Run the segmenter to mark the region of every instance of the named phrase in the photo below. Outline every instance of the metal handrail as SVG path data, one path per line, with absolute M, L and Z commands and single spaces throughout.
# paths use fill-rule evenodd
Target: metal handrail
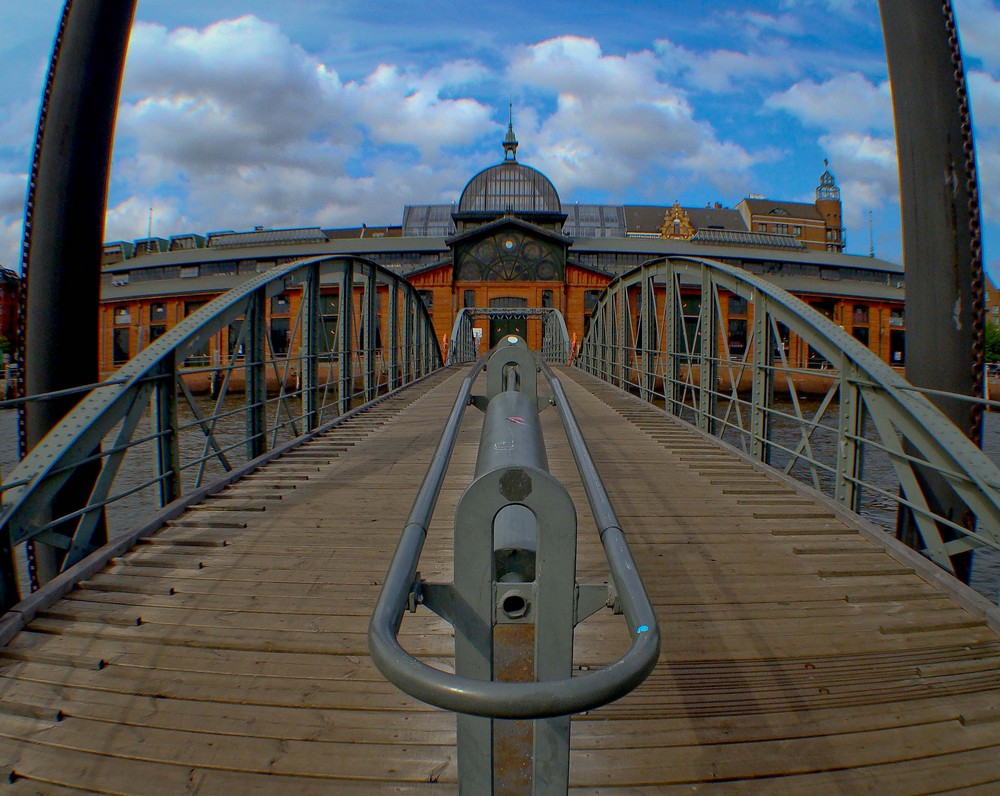
M 440 353 L 427 310 L 409 282 L 370 260 L 350 255 L 322 255 L 293 260 L 250 278 L 186 317 L 82 398 L 75 408 L 15 467 L 1 487 L 0 536 L 12 549 L 33 539 L 45 554 L 55 551 L 53 569 L 68 568 L 94 548 L 98 525 L 127 519 L 123 510 L 113 517 L 104 510 L 141 491 L 148 502 L 163 507 L 204 483 L 210 461 L 217 459 L 225 472 L 239 459 L 255 459 L 287 438 L 298 438 L 322 425 L 333 414 L 344 415 L 355 401 L 369 401 L 441 366 Z M 281 355 L 268 345 L 266 299 L 286 290 L 298 290 L 302 298 L 290 340 L 298 342 Z M 85 463 L 101 469 L 90 497 L 50 512 L 50 501 L 70 476 Z M 195 372 L 210 372 L 221 376 L 213 410 L 204 418 L 184 378 Z M 0 609 L 16 601 L 16 586 L 28 587 L 8 554 L 0 562 Z M 329 287 L 338 297 L 336 336 L 332 341 L 323 332 L 320 293 Z M 144 459 L 155 468 L 155 474 L 135 485 L 136 468 L 124 464 L 125 456 L 146 444 L 155 449 Z M 187 369 L 183 363 L 215 337 L 221 355 L 211 368 Z M 245 397 L 238 409 L 224 408 L 231 375 L 243 372 Z M 237 319 L 239 323 L 230 355 L 225 359 L 218 334 Z M 234 442 L 224 439 L 223 421 L 233 427 L 242 417 L 244 426 Z M 277 396 L 268 398 L 266 379 L 277 381 Z M 295 388 L 287 384 L 293 366 L 299 373 Z M 66 541 L 47 532 L 56 527 L 72 547 L 65 553 Z M 389 299 L 380 310 L 380 290 Z M 227 458 L 241 447 L 244 455 Z
M 659 626 L 637 572 L 622 531 L 558 380 L 545 368 L 594 514 L 631 637 L 630 647 L 617 661 L 584 676 L 538 682 L 514 683 L 477 680 L 443 672 L 416 659 L 399 644 L 397 634 L 417 579 L 417 568 L 431 518 L 457 437 L 462 417 L 471 399 L 472 383 L 486 365 L 486 356 L 476 362 L 462 385 L 395 552 L 369 626 L 369 649 L 374 663 L 387 679 L 406 693 L 435 706 L 460 713 L 498 719 L 539 719 L 573 714 L 597 708 L 624 695 L 642 683 L 659 659 L 660 643 Z
M 1000 470 L 928 400 L 943 394 L 914 387 L 857 339 L 810 306 L 764 278 L 731 265 L 704 258 L 687 256 L 653 259 L 615 279 L 599 299 L 575 364 L 592 374 L 654 402 L 717 436 L 727 435 L 753 457 L 772 464 L 772 454 L 788 459 L 780 465 L 789 476 L 797 466 L 813 484 L 853 511 L 861 510 L 863 492 L 880 489 L 864 476 L 865 453 L 874 452 L 886 458 L 902 491 L 894 500 L 913 515 L 926 555 L 944 568 L 954 572 L 953 555 L 983 546 L 1000 549 Z M 754 310 L 746 318 L 745 350 L 737 360 L 728 354 L 730 339 L 722 303 L 724 294 L 742 297 Z M 832 365 L 830 370 L 814 370 L 797 366 L 804 353 L 786 356 L 775 344 L 782 327 Z M 801 375 L 825 380 L 826 394 L 816 417 L 803 417 L 794 380 Z M 963 508 L 949 517 L 934 509 L 938 501 L 925 480 L 927 474 L 941 481 Z M 838 444 L 828 464 L 814 456 L 812 433 L 834 434 Z M 789 413 L 770 406 L 777 380 L 785 380 L 795 412 Z M 772 436 L 772 422 L 792 422 L 799 437 L 786 446 Z M 699 297 L 699 312 L 684 315 L 683 296 Z M 976 521 L 975 531 L 967 521 L 954 522 L 964 514 Z M 946 539 L 941 529 L 956 531 L 958 539 Z M 834 423 L 821 425 L 816 421 L 834 415 Z M 870 423 L 876 440 L 868 439 L 866 422 Z M 694 319 L 694 329 L 686 329 L 684 318 Z M 890 485 L 880 495 L 896 490 Z

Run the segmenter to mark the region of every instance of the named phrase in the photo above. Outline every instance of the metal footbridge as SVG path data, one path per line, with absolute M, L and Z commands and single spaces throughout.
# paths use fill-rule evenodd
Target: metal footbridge
M 699 428 L 753 407 L 734 390 L 729 414 L 694 388 L 709 363 L 674 374 L 638 369 L 635 349 L 614 348 L 599 319 L 629 317 L 609 290 L 592 337 L 614 353 L 605 361 L 584 349 L 593 370 L 638 381 L 693 415 L 693 424 L 577 366 L 548 365 L 514 340 L 477 364 L 462 364 L 473 341 L 461 317 L 450 347 L 452 366 L 433 367 L 418 310 L 399 309 L 397 354 L 360 347 L 365 318 L 348 328 L 356 344 L 308 388 L 329 398 L 314 403 L 299 387 L 268 396 L 256 416 L 252 389 L 241 396 L 241 425 L 253 431 L 255 417 L 274 444 L 228 443 L 212 428 L 234 414 L 223 394 L 200 415 L 205 399 L 149 385 L 190 381 L 184 369 L 163 373 L 197 337 L 268 287 L 263 277 L 153 345 L 124 373 L 83 400 L 52 444 L 9 476 L 5 528 L 73 550 L 82 545 L 80 535 L 54 536 L 68 522 L 47 518 L 30 496 L 59 480 L 65 457 L 95 444 L 79 427 L 107 426 L 100 487 L 135 449 L 159 475 L 147 486 L 155 491 L 168 475 L 150 442 L 194 435 L 205 444 L 175 461 L 179 491 L 142 521 L 118 533 L 111 508 L 135 488 L 102 491 L 74 518 L 77 532 L 100 507 L 112 541 L 64 564 L 59 575 L 8 611 L 0 627 L 0 763 L 4 793 L 253 793 L 452 792 L 731 793 L 991 792 L 1000 780 L 1000 612 L 942 568 L 912 549 L 852 511 L 837 483 L 863 483 L 835 467 L 826 494 L 761 461 L 760 450 L 804 452 L 824 431 L 816 409 L 802 413 L 798 445 L 752 436 L 769 423 L 746 416 L 746 453 Z M 900 384 L 875 384 L 846 359 L 830 379 L 840 396 L 834 422 L 887 402 Z M 936 465 L 967 495 L 989 467 L 970 444 Z M 905 392 L 894 422 L 912 428 L 906 456 L 898 438 L 895 460 L 914 466 L 921 437 L 905 410 L 933 412 L 928 401 Z M 359 289 L 404 289 L 373 266 L 324 263 Z M 992 543 L 995 493 L 979 490 L 980 528 L 963 536 L 967 546 Z M 765 382 L 785 372 L 773 345 L 758 358 Z M 550 322 L 549 359 L 566 361 L 560 323 Z M 907 487 L 899 499 L 912 510 L 922 494 Z M 182 396 L 169 412 L 157 411 L 165 394 Z M 246 338 L 254 336 L 253 312 L 245 312 Z M 760 328 L 773 320 L 762 302 Z M 825 472 L 817 452 L 809 467 Z
M 1000 612 L 962 582 L 972 556 L 1000 549 L 1000 472 L 975 444 L 982 427 L 983 364 L 983 274 L 976 164 L 965 79 L 952 5 L 880 0 L 896 111 L 907 279 L 908 351 L 915 387 L 831 321 L 759 276 L 697 256 L 652 260 L 614 280 L 600 297 L 578 351 L 557 309 L 532 309 L 540 352 L 509 338 L 487 357 L 477 349 L 472 322 L 488 308 L 463 308 L 442 348 L 423 303 L 406 279 L 361 257 L 317 257 L 285 262 L 251 278 L 174 326 L 108 379 L 99 380 L 94 339 L 79 330 L 97 329 L 101 241 L 115 112 L 135 0 L 66 2 L 42 101 L 26 206 L 22 272 L 29 287 L 22 308 L 21 459 L 0 488 L 0 794 L 56 794 L 511 793 L 993 794 L 1000 790 Z M 267 301 L 286 290 L 300 297 L 287 351 L 275 351 L 267 328 Z M 745 313 L 746 335 L 730 341 L 724 304 L 733 299 Z M 234 344 L 219 362 L 203 355 L 225 328 Z M 806 367 L 789 352 L 793 335 L 824 367 Z

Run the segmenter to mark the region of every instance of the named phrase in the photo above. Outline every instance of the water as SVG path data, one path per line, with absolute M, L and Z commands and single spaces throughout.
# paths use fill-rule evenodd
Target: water
M 132 527 L 157 507 L 154 490 L 148 489 L 124 498 L 109 509 L 109 525 L 113 535 Z M 975 553 L 970 586 L 992 601 L 997 602 L 1000 589 L 1000 551 L 982 550 Z M 156 461 L 153 443 L 149 442 L 130 450 L 123 463 L 116 489 L 123 492 L 151 478 L 151 462 Z M 1 410 L 0 415 L 0 473 L 7 476 L 17 463 L 17 416 L 14 410 Z M 222 412 L 238 412 L 219 421 L 216 436 L 221 447 L 235 445 L 243 438 L 245 419 L 239 411 L 243 406 L 242 396 L 231 396 L 223 403 Z M 895 523 L 895 503 L 870 491 L 866 492 L 861 513 L 882 527 L 893 528 Z M 897 480 L 886 455 L 869 451 L 864 462 L 866 479 L 883 485 L 888 491 L 895 492 Z M 1000 464 L 1000 412 L 986 413 L 984 450 L 993 461 Z M 205 436 L 194 428 L 181 437 L 182 462 L 190 462 L 205 455 Z M 815 433 L 812 442 L 816 459 L 830 461 L 838 443 L 834 433 L 823 431 Z M 799 438 L 790 421 L 783 430 L 778 423 L 772 434 L 779 443 L 793 446 Z M 225 473 L 221 463 L 214 458 L 206 463 L 202 481 L 209 482 Z M 189 467 L 184 473 L 184 491 L 195 486 L 198 467 Z M 246 459 L 241 445 L 226 454 L 235 467 Z M 198 397 L 197 402 L 203 415 L 210 416 L 215 404 L 206 397 Z M 181 407 L 180 422 L 190 422 L 195 418 L 186 407 Z M 284 428 L 278 432 L 278 443 L 292 438 L 291 428 Z M 147 417 L 138 433 L 148 433 L 150 424 Z M 803 414 L 815 411 L 816 406 L 803 403 Z M 272 404 L 269 414 L 269 427 L 273 424 L 276 407 Z M 791 413 L 791 405 L 776 405 Z M 805 476 L 804 467 L 792 475 Z M 780 454 L 775 463 L 780 464 Z

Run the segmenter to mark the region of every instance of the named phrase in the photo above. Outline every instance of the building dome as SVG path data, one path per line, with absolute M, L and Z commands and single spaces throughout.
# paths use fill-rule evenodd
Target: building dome
M 458 212 L 508 214 L 531 213 L 561 213 L 561 204 L 555 188 L 549 179 L 538 170 L 521 164 L 511 158 L 501 163 L 483 170 L 473 177 L 463 190 L 458 207 Z
M 561 213 L 561 204 L 555 188 L 549 179 L 536 169 L 517 163 L 516 156 L 518 142 L 514 133 L 511 119 L 506 136 L 502 143 L 505 155 L 504 161 L 480 172 L 472 178 L 463 191 L 457 209 L 457 213 L 491 214 L 495 215 L 529 213 Z

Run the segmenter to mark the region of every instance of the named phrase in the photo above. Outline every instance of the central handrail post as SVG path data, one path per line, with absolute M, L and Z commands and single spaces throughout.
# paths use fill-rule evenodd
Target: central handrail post
M 660 651 L 659 626 L 621 529 L 557 378 L 527 350 L 523 340 L 512 335 L 476 364 L 464 379 L 388 570 L 369 624 L 369 650 L 376 667 L 401 690 L 432 705 L 458 713 L 458 770 L 461 792 L 472 794 L 502 793 L 564 794 L 568 788 L 570 716 L 608 704 L 635 689 L 655 667 Z M 428 583 L 419 578 L 419 559 L 467 405 L 486 411 L 474 480 L 459 500 L 454 523 L 454 582 Z M 607 583 L 576 584 L 576 510 L 566 489 L 549 473 L 538 414 L 547 405 L 556 406 L 594 515 L 610 571 Z M 572 677 L 573 628 L 604 607 L 623 614 L 631 637 L 630 647 L 618 659 L 584 676 Z M 400 645 L 398 635 L 404 611 L 416 611 L 422 604 L 455 627 L 456 673 L 447 673 L 418 660 Z M 487 364 L 487 395 L 472 395 L 472 383 Z M 537 377 L 544 368 L 553 396 L 537 397 Z M 498 725 L 496 720 L 532 721 L 532 739 L 511 723 Z
M 520 338 L 511 336 L 503 341 L 488 361 L 486 406 L 474 479 L 457 506 L 454 529 L 455 574 L 454 581 L 455 604 L 467 606 L 468 615 L 456 616 L 456 675 L 498 682 L 537 682 L 570 678 L 575 618 L 576 510 L 567 491 L 549 472 L 539 416 L 536 360 Z M 458 714 L 458 779 L 463 793 L 565 793 L 568 781 L 570 716 L 533 720 L 502 720 Z

